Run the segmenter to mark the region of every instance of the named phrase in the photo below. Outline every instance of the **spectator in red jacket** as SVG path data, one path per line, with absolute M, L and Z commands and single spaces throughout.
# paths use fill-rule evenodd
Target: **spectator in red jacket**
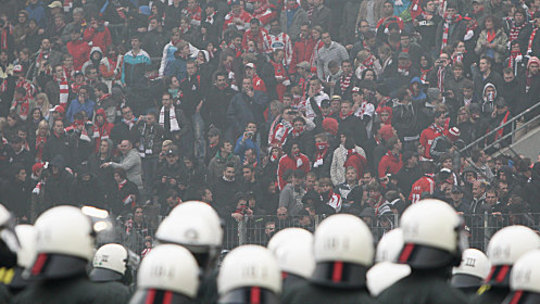
M 69 53 L 73 56 L 74 66 L 74 70 L 81 70 L 82 66 L 85 62 L 89 60 L 89 57 L 91 48 L 86 41 L 81 40 L 81 26 L 75 26 L 71 33 L 71 41 L 68 42 L 66 46 Z
M 99 46 L 104 53 L 112 43 L 111 33 L 108 28 L 100 18 L 92 16 L 90 19 L 90 25 L 85 30 L 83 36 L 83 40 L 88 42 L 88 43 L 92 42 L 93 47 Z
M 448 131 L 449 125 L 448 110 L 445 105 L 440 105 L 435 111 L 433 116 L 435 121 L 427 128 L 422 131 L 420 138 L 420 142 L 425 149 L 424 155 L 423 156 L 428 159 L 431 159 L 430 153 L 429 151 L 434 139 L 442 135 L 446 135 Z
M 291 62 L 289 66 L 289 73 L 294 74 L 296 71 L 296 65 L 304 61 L 311 63 L 315 47 L 315 41 L 311 34 L 311 29 L 309 23 L 301 24 L 299 39 L 294 43 Z
M 385 177 L 389 173 L 393 175 L 398 173 L 402 166 L 403 165 L 402 160 L 402 153 L 401 155 L 402 144 L 398 137 L 392 137 L 387 141 L 387 145 L 388 151 L 381 159 L 378 166 L 378 173 L 380 178 Z
M 260 21 L 256 18 L 252 18 L 250 22 L 250 27 L 243 35 L 242 43 L 242 47 L 244 51 L 248 51 L 249 47 L 248 46 L 248 41 L 254 41 L 258 50 L 261 52 L 264 50 L 264 34 L 266 34 L 269 32 L 265 28 L 261 27 Z
M 286 142 L 283 148 L 285 154 L 280 159 L 278 165 L 277 173 L 278 177 L 278 187 L 280 191 L 285 187 L 288 183 L 285 177 L 287 172 L 290 170 L 295 170 L 299 169 L 307 173 L 310 171 L 311 166 L 308 157 L 300 152 L 300 147 L 298 142 L 294 140 L 290 140 Z
M 422 194 L 426 193 L 433 194 L 435 190 L 436 183 L 434 178 L 435 166 L 432 162 L 422 162 L 422 168 L 424 175 L 413 184 L 410 192 L 409 199 L 413 204 L 417 202 L 422 198 Z

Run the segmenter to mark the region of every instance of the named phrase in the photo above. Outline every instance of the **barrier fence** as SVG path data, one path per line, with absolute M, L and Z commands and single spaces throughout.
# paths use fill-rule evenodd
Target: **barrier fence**
M 236 219 L 232 217 L 223 221 L 224 238 L 222 246 L 224 250 L 230 250 L 238 246 L 246 244 L 256 244 L 265 246 L 271 237 L 279 230 L 290 227 L 300 227 L 313 232 L 326 215 L 306 216 L 279 218 L 273 215 L 256 215 L 250 216 L 246 215 L 242 218 Z M 466 231 L 469 238 L 469 247 L 486 250 L 489 241 L 493 234 L 502 228 L 511 225 L 523 225 L 536 230 L 540 230 L 540 214 L 522 213 L 485 213 L 481 214 L 467 214 L 463 215 Z M 125 222 L 118 223 L 120 241 L 135 252 L 140 254 L 146 249 L 153 245 L 158 220 L 155 225 L 144 225 L 140 227 L 127 227 Z M 371 230 L 375 244 L 388 231 L 399 226 L 399 215 L 390 214 L 381 216 L 363 216 L 362 218 Z

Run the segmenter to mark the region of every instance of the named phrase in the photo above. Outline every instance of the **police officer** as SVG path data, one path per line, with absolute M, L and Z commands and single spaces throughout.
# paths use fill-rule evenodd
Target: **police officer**
M 510 284 L 512 292 L 508 295 L 503 304 L 527 304 L 540 303 L 540 262 L 540 250 L 536 249 L 537 250 L 532 250 L 520 257 L 516 263 L 515 263 L 511 273 Z
M 302 282 L 310 277 L 315 267 L 315 261 L 313 255 L 313 234 L 306 229 L 298 228 L 286 228 L 276 233 L 270 240 L 267 246 L 269 250 L 273 253 L 277 260 L 282 273 L 283 293 L 287 293 L 288 289 L 293 287 L 297 282 Z
M 233 249 L 224 259 L 218 277 L 219 304 L 280 304 L 279 296 L 282 285 L 279 266 L 271 252 L 267 249 L 261 246 L 255 245 L 244 245 Z
M 495 233 L 488 244 L 487 255 L 491 263 L 491 271 L 485 282 L 486 282 L 478 291 L 478 296 L 473 299 L 472 303 L 482 304 L 486 303 L 493 304 L 502 303 L 510 292 L 510 271 L 515 262 L 524 254 L 531 250 L 540 248 L 540 237 L 530 228 L 523 226 L 516 225 L 506 227 Z
M 374 251 L 373 244 L 373 238 L 371 232 L 365 223 L 357 217 L 349 214 L 337 214 L 329 217 L 321 222 L 314 235 L 314 255 L 316 264 L 313 272 L 308 281 L 297 284 L 282 296 L 282 303 L 292 304 L 307 303 L 338 303 L 342 304 L 351 303 L 376 303 L 370 296 L 366 288 L 366 273 L 373 260 Z
M 140 265 L 137 276 L 137 290 L 128 304 L 191 304 L 196 303 L 195 300 L 199 284 L 199 268 L 197 262 L 193 256 L 188 250 L 181 246 L 172 244 L 163 244 L 156 247 L 143 259 Z
M 201 281 L 198 298 L 201 303 L 216 303 L 218 295 L 216 281 L 217 273 L 216 264 L 219 256 L 223 238 L 223 230 L 220 219 L 216 211 L 209 205 L 205 203 L 197 201 L 189 201 L 181 204 L 172 209 L 168 217 L 163 220 L 156 232 L 156 239 L 162 244 L 171 243 L 183 246 L 190 251 L 195 258 L 201 270 Z
M 130 291 L 128 286 L 133 282 L 134 271 L 137 267 L 139 262 L 139 257 L 122 245 L 113 243 L 103 245 L 99 248 L 94 256 L 93 263 L 93 268 L 90 273 L 90 279 L 95 282 L 99 283 L 100 287 L 103 292 L 107 290 L 118 290 L 122 297 L 121 302 L 127 302 L 131 295 Z
M 451 285 L 455 288 L 459 289 L 469 297 L 473 296 L 482 284 L 489 274 L 491 266 L 487 256 L 482 251 L 473 248 L 469 248 L 464 251 L 462 256 L 462 260 L 459 267 L 454 267 L 452 273 Z
M 397 264 L 397 259 L 403 247 L 403 234 L 401 228 L 396 228 L 383 235 L 383 236 L 377 245 L 375 259 L 376 264 L 370 268 L 366 275 L 367 279 L 367 286 L 372 296 L 376 297 L 383 291 L 401 279 L 407 276 L 412 272 L 409 266 L 404 264 Z
M 11 297 L 10 291 L 8 289 L 5 284 L 9 284 L 8 276 L 6 276 L 9 270 L 17 265 L 18 252 L 20 249 L 20 245 L 14 227 L 15 220 L 13 216 L 4 206 L 0 204 L 0 270 L 2 274 L 0 277 L 2 284 L 0 284 L 0 303 L 8 303 Z
M 19 241 L 20 247 L 19 251 L 17 253 L 17 265 L 13 268 L 2 273 L 5 279 L 11 278 L 10 282 L 4 281 L 13 296 L 23 290 L 29 283 L 27 279 L 24 275 L 25 270 L 27 270 L 31 267 L 36 255 L 36 251 L 37 231 L 32 225 L 17 225 L 15 228 L 15 232 Z
M 464 224 L 451 206 L 441 201 L 433 199 L 426 199 L 412 205 L 406 209 L 401 218 L 401 228 L 403 232 L 404 246 L 399 255 L 397 262 L 411 266 L 411 274 L 397 282 L 380 294 L 378 298 L 380 303 L 390 303 L 394 304 L 405 303 L 425 304 L 430 303 L 447 304 L 455 304 L 468 303 L 467 297 L 460 291 L 453 289 L 448 283 L 451 267 L 459 265 L 462 252 L 466 246 L 466 238 L 463 232 Z
M 36 248 L 37 256 L 30 270 L 30 280 L 37 280 L 16 296 L 13 303 L 17 304 L 36 303 L 44 304 L 55 303 L 121 303 L 120 296 L 115 293 L 103 293 L 99 286 L 89 280 L 86 271 L 87 264 L 92 259 L 95 242 L 95 234 L 90 219 L 77 208 L 72 206 L 57 206 L 46 211 L 38 217 L 34 226 L 37 231 L 37 237 Z

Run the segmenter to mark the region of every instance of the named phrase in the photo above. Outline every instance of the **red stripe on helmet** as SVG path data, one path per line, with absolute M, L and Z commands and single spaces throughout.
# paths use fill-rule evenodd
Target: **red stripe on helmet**
M 508 303 L 511 304 L 518 304 L 523 294 L 523 291 L 515 291 L 515 292 L 510 302 Z
M 250 304 L 261 304 L 261 291 L 259 287 L 252 287 L 250 290 Z
M 154 289 L 150 289 L 147 294 L 145 302 L 145 304 L 153 304 L 156 294 L 156 290 Z
M 164 295 L 163 304 L 170 304 L 172 303 L 173 293 L 170 291 L 166 291 Z
M 498 282 L 502 282 L 504 280 L 510 269 L 511 268 L 507 265 L 503 265 L 500 270 L 495 279 L 497 283 Z
M 44 253 L 40 254 L 39 254 L 32 268 L 32 275 L 39 275 L 43 269 L 44 265 L 48 258 L 48 255 Z
M 335 282 L 339 282 L 342 280 L 343 268 L 343 262 L 339 261 L 334 262 L 334 263 L 332 275 L 332 281 Z
M 414 244 L 406 244 L 400 255 L 399 260 L 398 258 L 399 263 L 403 263 L 407 262 L 415 246 Z

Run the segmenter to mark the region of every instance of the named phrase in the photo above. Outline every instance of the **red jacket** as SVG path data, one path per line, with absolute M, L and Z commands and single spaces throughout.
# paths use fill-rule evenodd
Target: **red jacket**
M 77 70 L 81 70 L 82 66 L 85 62 L 89 60 L 89 56 L 91 48 L 90 47 L 87 42 L 82 40 L 77 40 L 79 41 L 69 41 L 66 46 L 69 53 L 73 56 L 74 62 L 74 69 Z
M 430 152 L 430 148 L 433 141 L 436 138 L 447 133 L 449 124 L 449 119 L 447 119 L 444 126 L 442 128 L 438 126 L 434 123 L 427 128 L 422 131 L 420 138 L 420 143 L 425 149 L 424 155 L 423 156 L 429 159 L 431 159 Z
M 92 42 L 93 47 L 97 46 L 101 48 L 103 54 L 107 54 L 107 49 L 112 43 L 111 33 L 106 26 L 103 31 L 98 31 L 91 27 L 87 27 L 83 34 L 83 40 L 88 42 Z
M 380 178 L 384 177 L 387 173 L 396 174 L 398 173 L 401 168 L 403 164 L 402 161 L 402 156 L 400 152 L 399 157 L 399 161 L 389 150 L 381 159 L 378 166 L 378 173 Z
M 282 156 L 279 161 L 278 166 L 277 172 L 278 178 L 278 187 L 280 191 L 287 185 L 287 181 L 284 178 L 285 173 L 289 170 L 295 170 L 300 169 L 307 173 L 309 172 L 311 167 L 310 162 L 306 155 L 300 154 L 298 158 L 294 159 L 286 155 Z
M 409 197 L 409 199 L 413 204 L 418 202 L 420 199 L 422 194 L 426 192 L 427 192 L 432 195 L 435 189 L 435 182 L 433 178 L 429 176 L 423 176 L 415 182 L 412 186 L 411 191 Z
M 294 43 L 293 50 L 292 59 L 289 68 L 289 73 L 294 74 L 296 73 L 296 65 L 301 62 L 305 61 L 311 64 L 312 60 L 312 57 L 314 53 L 315 46 L 315 42 L 311 36 L 307 38 L 302 38 Z

